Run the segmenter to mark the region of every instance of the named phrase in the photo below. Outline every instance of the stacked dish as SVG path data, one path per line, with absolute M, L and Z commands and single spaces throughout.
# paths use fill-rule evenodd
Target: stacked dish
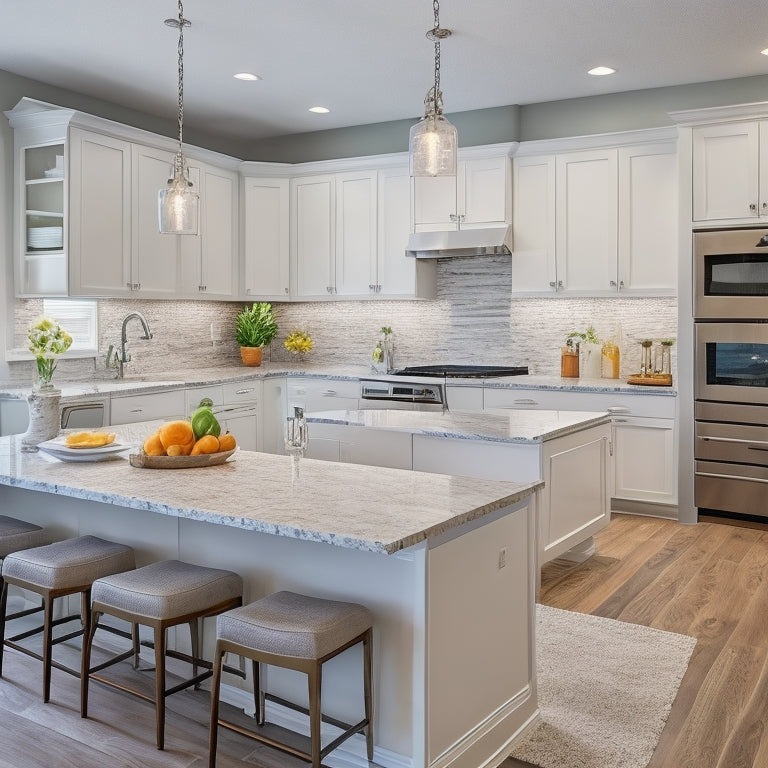
M 63 226 L 52 226 L 50 227 L 29 227 L 27 230 L 27 240 L 28 248 L 33 249 L 54 249 L 63 247 Z

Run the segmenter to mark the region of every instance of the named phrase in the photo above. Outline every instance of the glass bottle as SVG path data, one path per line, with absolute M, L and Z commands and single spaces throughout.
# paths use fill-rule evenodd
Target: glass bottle
M 641 341 L 641 356 L 640 375 L 650 375 L 653 373 L 652 348 L 653 341 L 649 339 L 645 339 Z

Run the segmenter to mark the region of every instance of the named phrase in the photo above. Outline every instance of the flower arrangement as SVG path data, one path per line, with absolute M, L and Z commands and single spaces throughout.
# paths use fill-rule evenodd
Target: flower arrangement
M 300 355 L 306 353 L 312 349 L 313 345 L 313 341 L 308 333 L 301 331 L 295 330 L 288 335 L 284 342 L 284 347 L 292 353 Z
M 52 389 L 52 377 L 57 365 L 56 356 L 64 353 L 71 346 L 73 339 L 61 326 L 57 321 L 47 317 L 41 317 L 28 329 L 29 351 L 35 356 L 38 375 L 38 383 L 41 389 Z

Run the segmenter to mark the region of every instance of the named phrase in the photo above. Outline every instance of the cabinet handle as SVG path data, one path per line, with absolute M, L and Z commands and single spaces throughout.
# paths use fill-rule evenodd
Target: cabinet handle
M 254 388 L 246 388 L 244 389 L 236 390 L 235 394 L 237 395 L 241 395 L 250 393 L 250 392 L 254 391 Z
M 338 393 L 334 390 L 329 390 L 331 389 L 321 392 L 322 396 L 336 396 L 337 394 Z
M 615 288 L 617 287 L 617 283 L 615 280 L 611 280 L 610 279 L 609 284 L 611 288 Z
M 562 280 L 558 280 L 557 282 L 557 286 L 558 290 L 559 290 L 563 289 L 564 285 Z
M 130 413 L 141 413 L 143 412 L 143 408 L 134 408 L 130 410 Z
M 381 292 L 382 287 L 381 284 L 377 284 L 376 287 L 376 293 Z
M 289 289 L 290 288 L 286 287 L 284 289 L 285 294 L 287 295 L 289 293 Z
M 750 212 L 751 211 L 756 211 L 757 207 L 755 203 L 749 205 Z
M 619 290 L 623 290 L 625 286 L 624 285 L 624 281 L 622 280 L 620 281 L 619 282 Z
M 550 281 L 549 284 L 550 287 L 555 290 L 557 289 L 557 285 L 555 281 Z
M 377 291 L 376 290 L 376 285 L 374 284 L 369 284 L 369 290 L 373 292 Z
M 627 414 L 631 413 L 630 408 L 622 406 L 610 406 L 605 409 L 610 414 Z
M 141 290 L 141 283 L 135 283 L 134 286 L 136 290 Z
M 537 405 L 539 401 L 529 398 L 519 398 L 512 401 L 516 405 Z
M 197 289 L 201 292 L 205 292 L 207 290 L 207 286 L 203 285 L 199 285 Z
M 768 207 L 768 202 L 763 201 L 762 206 L 763 210 L 767 209 Z

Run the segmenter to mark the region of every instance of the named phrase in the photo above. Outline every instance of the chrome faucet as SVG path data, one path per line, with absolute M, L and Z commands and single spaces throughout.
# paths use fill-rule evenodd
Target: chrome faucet
M 127 338 L 127 324 L 133 317 L 140 321 L 145 334 L 139 338 L 148 340 L 154 338 L 146 319 L 140 312 L 131 312 L 123 320 L 122 325 L 120 351 L 115 350 L 114 345 L 110 345 L 107 353 L 106 362 L 106 367 L 117 367 L 117 378 L 123 378 L 124 374 L 124 364 L 131 361 L 131 354 L 126 350 Z

